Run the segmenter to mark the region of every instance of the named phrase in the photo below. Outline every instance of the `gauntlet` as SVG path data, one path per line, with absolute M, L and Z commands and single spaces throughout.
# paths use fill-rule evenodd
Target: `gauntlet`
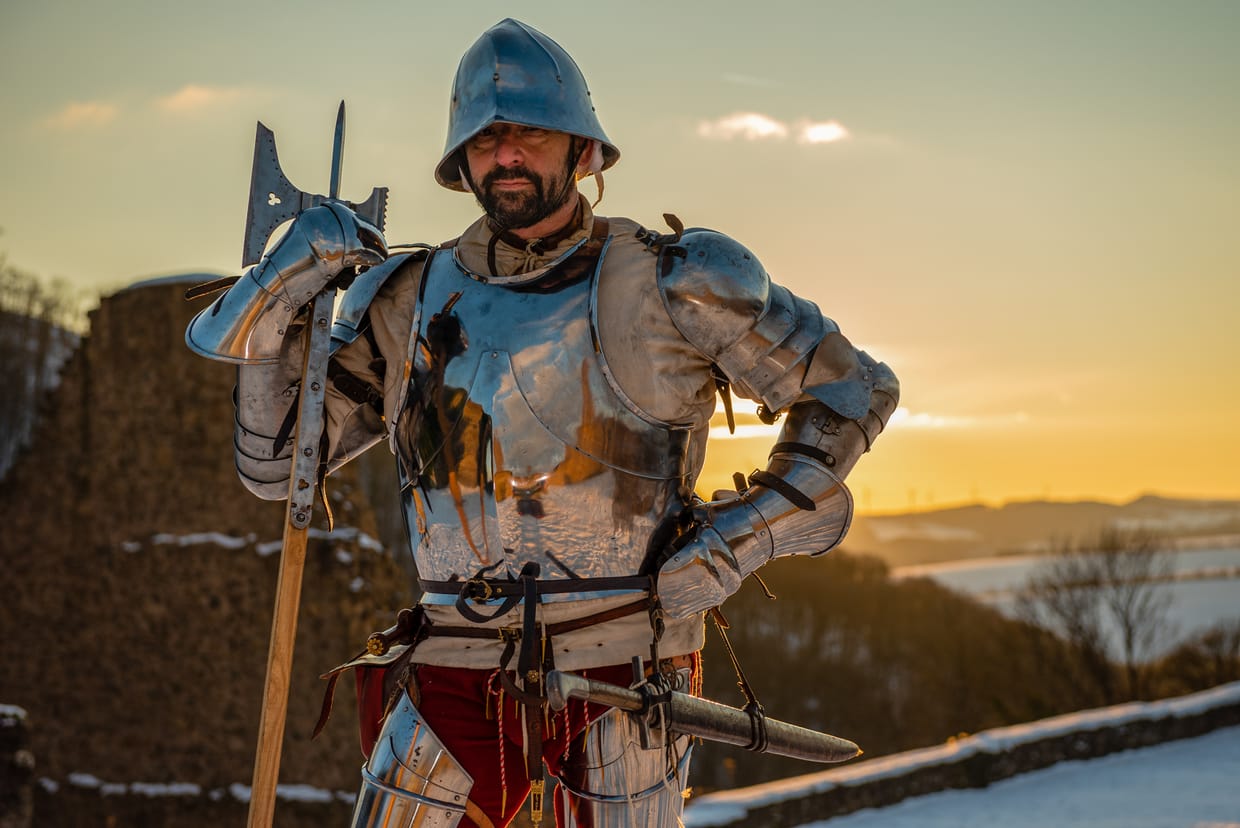
M 701 504 L 692 510 L 692 529 L 673 543 L 659 569 L 658 592 L 663 610 L 673 617 L 683 617 L 718 605 L 739 588 L 742 579 L 776 557 L 823 554 L 838 545 L 849 528 L 853 510 L 852 497 L 843 480 L 888 421 L 898 402 L 898 383 L 889 368 L 858 353 L 871 388 L 868 410 L 858 419 L 845 418 L 817 399 L 821 389 L 807 389 L 807 395 L 790 409 L 778 442 L 771 451 L 768 469 L 751 474 L 747 488 L 737 496 Z
M 278 362 L 283 341 L 297 312 L 348 268 L 377 265 L 387 257 L 387 247 L 381 232 L 340 202 L 332 202 L 304 211 L 272 250 L 235 282 L 216 302 L 196 315 L 186 330 L 186 341 L 191 350 L 214 360 L 244 364 L 273 363 Z

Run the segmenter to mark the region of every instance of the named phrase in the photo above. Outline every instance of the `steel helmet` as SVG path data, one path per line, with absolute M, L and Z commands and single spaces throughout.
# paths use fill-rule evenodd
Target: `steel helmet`
M 602 170 L 615 164 L 621 154 L 605 135 L 593 107 L 584 76 L 568 53 L 548 36 L 517 20 L 506 18 L 484 33 L 462 57 L 453 85 L 445 152 L 435 171 L 436 182 L 449 189 L 464 191 L 457 152 L 476 133 L 498 121 L 567 133 L 598 141 L 602 151 Z

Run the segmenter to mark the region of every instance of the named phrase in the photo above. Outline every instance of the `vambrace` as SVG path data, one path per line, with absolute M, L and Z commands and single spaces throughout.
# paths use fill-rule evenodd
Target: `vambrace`
M 302 342 L 296 331 L 302 323 L 299 318 L 293 322 L 293 332 L 284 342 L 284 352 L 277 363 L 240 365 L 234 399 L 236 409 L 234 443 L 236 468 L 245 487 L 256 496 L 268 500 L 282 500 L 287 497 L 294 445 L 294 429 L 300 381 L 296 367 L 302 364 Z M 379 390 L 341 368 L 333 359 L 328 368 L 328 394 L 324 435 L 326 446 L 321 460 L 331 472 L 379 441 L 385 432 L 381 413 L 382 397 Z
M 239 477 L 250 492 L 264 500 L 282 500 L 288 496 L 294 438 L 291 432 L 284 436 L 279 446 L 275 445 L 278 435 L 287 430 L 284 425 L 297 399 L 297 381 L 288 377 L 287 363 L 239 366 L 235 402 L 234 456 Z
M 858 351 L 862 377 L 869 388 L 869 402 L 861 416 L 849 419 L 817 399 L 824 389 L 812 388 L 791 408 L 765 471 L 754 472 L 741 495 L 705 503 L 693 509 L 693 530 L 673 544 L 673 554 L 659 567 L 658 591 L 663 609 L 672 617 L 682 617 L 716 606 L 738 589 L 742 579 L 776 557 L 823 554 L 841 543 L 852 519 L 853 500 L 843 480 L 885 426 L 898 402 L 898 382 L 889 368 Z

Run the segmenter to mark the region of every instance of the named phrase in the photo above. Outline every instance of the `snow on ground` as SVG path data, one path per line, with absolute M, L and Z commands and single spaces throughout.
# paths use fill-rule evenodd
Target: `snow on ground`
M 843 786 L 863 785 L 874 780 L 904 776 L 925 768 L 958 763 L 978 753 L 999 754 L 1017 747 L 1068 734 L 1144 721 L 1188 717 L 1240 702 L 1240 681 L 1185 696 L 1149 702 L 1134 702 L 1057 716 L 1033 722 L 992 729 L 936 746 L 871 759 L 800 776 L 735 790 L 709 794 L 691 803 L 685 814 L 685 824 L 691 828 L 725 825 L 744 820 L 752 810 L 783 801 L 800 799 Z M 1240 751 L 1240 729 L 1230 727 L 1233 762 L 1229 767 L 1231 783 L 1223 786 L 1232 803 L 1235 828 L 1240 828 Z M 1003 828 L 1022 828 L 1026 825 L 1057 825 L 1054 821 L 1012 825 L 1002 821 Z M 1195 826 L 1195 822 L 1182 823 L 1141 823 L 1150 826 L 1169 824 Z M 885 823 L 866 822 L 858 825 L 875 826 Z M 941 825 L 966 825 L 949 821 Z M 988 791 L 1007 784 L 1001 781 Z M 968 823 L 988 826 L 994 822 Z M 841 818 L 832 821 L 833 828 Z
M 802 827 L 813 828 L 1045 828 L 1240 828 L 1240 727 L 1230 727 L 1197 737 L 1089 760 L 1066 762 L 999 782 L 983 789 L 949 790 L 907 800 L 887 808 L 869 809 Z
M 232 536 L 217 532 L 203 532 L 177 535 L 163 533 L 152 535 L 147 542 L 152 545 L 168 545 L 182 547 L 209 544 L 228 549 L 239 549 L 254 544 L 256 553 L 264 557 L 280 552 L 283 546 L 283 540 L 275 540 L 258 542 L 255 534 L 251 533 L 244 536 Z M 341 526 L 330 532 L 314 527 L 307 530 L 308 537 L 315 539 L 326 539 L 347 542 L 356 541 L 362 548 L 381 553 L 385 549 L 380 541 L 355 527 Z M 120 545 L 125 552 L 135 553 L 141 550 L 145 544 L 137 541 L 124 541 Z M 351 557 L 338 551 L 337 558 L 343 563 L 351 563 Z
M 90 773 L 69 773 L 66 781 L 71 786 L 96 790 L 105 795 L 142 795 L 149 798 L 168 797 L 199 797 L 203 792 L 199 785 L 191 783 L 156 783 L 136 782 L 130 783 L 106 782 Z M 276 799 L 291 801 L 321 803 L 329 803 L 333 800 L 352 803 L 357 795 L 354 791 L 331 791 L 304 784 L 277 784 Z M 206 795 L 213 801 L 218 801 L 229 795 L 238 802 L 247 803 L 251 800 L 251 787 L 240 783 L 234 783 L 226 788 L 211 789 Z M 37 782 L 48 792 L 55 793 L 60 790 L 61 782 L 42 776 Z

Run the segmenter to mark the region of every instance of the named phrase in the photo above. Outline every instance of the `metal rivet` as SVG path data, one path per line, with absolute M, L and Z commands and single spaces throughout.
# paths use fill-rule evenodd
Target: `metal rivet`
M 313 449 L 308 447 L 303 450 L 303 455 L 307 457 L 313 456 Z

